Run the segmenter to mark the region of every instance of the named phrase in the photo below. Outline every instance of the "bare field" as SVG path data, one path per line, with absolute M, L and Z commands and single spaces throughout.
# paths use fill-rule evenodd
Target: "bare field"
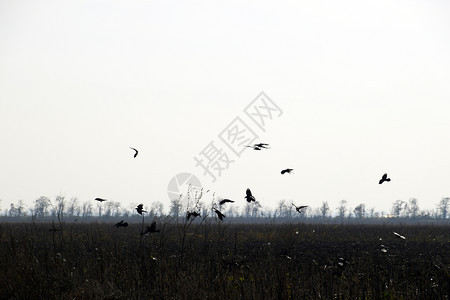
M 157 224 L 161 232 L 140 236 L 141 224 L 132 224 L 125 228 L 114 228 L 112 224 L 88 224 L 62 223 L 59 231 L 49 231 L 50 223 L 0 223 L 0 299 L 236 299 L 448 299 L 450 294 L 450 226 L 354 225 L 260 224 L 220 224 L 215 222 L 198 224 L 178 224 L 161 222 Z M 399 238 L 393 232 L 403 235 L 406 239 Z

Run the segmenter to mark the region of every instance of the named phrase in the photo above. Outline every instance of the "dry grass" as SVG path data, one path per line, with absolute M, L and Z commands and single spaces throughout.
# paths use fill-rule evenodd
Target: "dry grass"
M 450 292 L 450 226 L 379 226 L 287 224 L 279 225 L 238 225 L 210 223 L 206 221 L 201 224 L 158 224 L 161 232 L 146 236 L 140 241 L 141 224 L 132 224 L 126 228 L 115 229 L 112 224 L 62 224 L 63 232 L 49 232 L 50 224 L 0 224 L 0 299 L 87 299 L 91 298 L 118 299 L 302 299 L 448 299 Z M 406 241 L 395 237 L 393 230 L 406 236 Z M 387 248 L 387 252 L 379 251 L 382 244 Z

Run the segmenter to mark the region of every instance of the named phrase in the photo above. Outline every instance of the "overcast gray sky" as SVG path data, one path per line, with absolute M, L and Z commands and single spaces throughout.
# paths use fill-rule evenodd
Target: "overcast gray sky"
M 450 195 L 450 3 L 446 1 L 95 1 L 34 1 L 2 0 L 0 5 L 0 196 L 2 209 L 22 199 L 28 206 L 41 195 L 53 198 L 59 194 L 85 201 L 100 197 L 121 202 L 125 208 L 137 202 L 150 206 L 155 200 L 169 205 L 168 184 L 173 175 L 183 172 L 194 173 L 207 188 L 244 206 L 245 189 L 249 186 L 263 207 L 273 208 L 281 198 L 316 207 L 327 200 L 333 210 L 343 198 L 353 207 L 361 203 L 387 213 L 396 199 L 418 198 L 421 209 L 434 209 L 441 198 Z M 268 142 L 272 148 L 266 151 L 254 151 L 249 148 L 238 158 L 218 137 L 237 116 L 258 135 L 257 142 Z M 194 161 L 211 141 L 234 162 L 213 182 Z M 267 122 L 264 133 L 243 111 L 263 91 L 283 112 Z M 381 185 L 377 182 L 385 171 L 393 181 Z M 282 168 L 295 168 L 295 174 L 281 176 Z M 130 146 L 141 151 L 135 160 Z

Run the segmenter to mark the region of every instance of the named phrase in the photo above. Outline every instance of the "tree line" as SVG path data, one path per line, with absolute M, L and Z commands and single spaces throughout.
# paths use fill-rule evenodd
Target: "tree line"
M 227 205 L 220 208 L 228 219 L 232 218 L 261 219 L 268 218 L 288 220 L 292 219 L 353 220 L 402 219 L 415 220 L 445 220 L 449 218 L 448 212 L 450 204 L 450 197 L 443 197 L 436 205 L 435 210 L 420 210 L 417 198 L 411 198 L 407 201 L 397 200 L 392 203 L 391 211 L 379 211 L 363 203 L 351 208 L 346 200 L 341 200 L 336 208 L 330 208 L 328 201 L 323 201 L 319 207 L 308 207 L 299 213 L 295 209 L 292 201 L 283 199 L 279 201 L 274 209 L 265 208 L 258 202 L 247 203 L 242 207 L 234 205 Z M 36 199 L 30 207 L 26 206 L 21 200 L 16 203 L 11 203 L 8 208 L 0 211 L 2 218 L 28 219 L 32 221 L 36 221 L 51 218 L 86 220 L 133 217 L 136 213 L 135 208 L 138 203 L 133 203 L 127 207 L 122 206 L 121 202 L 109 201 L 102 203 L 91 201 L 80 202 L 76 197 L 68 199 L 64 196 L 59 195 L 52 201 L 49 197 L 42 196 Z M 196 199 L 194 208 L 184 207 L 181 199 L 173 199 L 166 211 L 163 203 L 159 201 L 152 202 L 149 206 L 143 204 L 149 216 L 168 216 L 178 218 L 184 218 L 188 209 L 194 209 L 203 216 L 213 216 L 212 207 L 216 204 L 209 205 L 199 199 Z

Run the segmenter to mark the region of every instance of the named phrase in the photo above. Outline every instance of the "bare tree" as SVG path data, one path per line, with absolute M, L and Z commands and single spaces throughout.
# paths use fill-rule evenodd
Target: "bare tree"
M 16 208 L 15 206 L 15 216 L 20 217 L 24 216 L 26 215 L 25 208 L 23 200 L 19 200 L 17 206 Z
M 418 202 L 416 198 L 410 198 L 408 202 L 408 213 L 407 211 L 408 216 L 412 218 L 416 218 L 417 217 L 419 213 L 419 209 Z
M 40 197 L 34 201 L 34 214 L 37 218 L 41 218 L 46 216 L 50 213 L 49 212 L 48 210 L 51 204 L 51 203 L 50 199 L 44 196 L 42 196 Z
M 121 206 L 120 202 L 116 201 L 117 202 L 113 202 L 113 216 L 118 217 L 120 214 L 120 206 Z
M 338 209 L 337 207 L 338 213 L 339 218 L 343 219 L 345 218 L 345 214 L 347 210 L 347 201 L 345 200 L 341 200 Z
M 252 211 L 251 203 L 247 202 L 245 206 L 244 207 L 243 213 L 243 217 L 249 218 L 251 215 L 251 209 Z
M 92 217 L 93 213 L 93 206 L 91 202 L 87 201 L 85 201 L 82 206 L 82 210 L 81 215 L 82 213 L 82 218 L 85 218 Z
M 278 202 L 276 210 L 276 216 L 282 218 L 288 216 L 286 215 L 287 211 L 287 205 L 285 200 L 283 199 Z
M 78 199 L 76 197 L 72 197 L 69 202 L 67 210 L 67 213 L 69 217 L 74 217 L 78 208 Z
M 102 202 L 99 202 L 97 203 L 98 213 L 99 211 L 98 215 L 100 219 L 102 216 Z
M 63 219 L 63 217 L 65 206 L 65 197 L 61 195 L 57 195 L 55 199 L 55 205 L 53 208 L 53 213 L 60 221 L 60 223 Z
M 438 207 L 440 215 L 441 218 L 446 219 L 448 214 L 449 204 L 450 202 L 450 198 L 448 197 L 444 197 L 446 198 L 442 198 L 438 205 Z
M 175 199 L 171 200 L 170 212 L 168 213 L 173 217 L 180 217 L 180 216 L 182 212 L 182 204 L 180 199 Z
M 106 217 L 111 217 L 113 215 L 114 207 L 114 202 L 112 201 L 108 201 L 105 206 L 106 206 L 106 208 L 103 214 Z
M 328 216 L 329 212 L 330 211 L 329 206 L 327 201 L 323 201 L 321 206 L 320 209 L 320 213 L 322 217 L 322 218 L 326 218 Z
M 36 221 L 36 217 L 34 209 L 34 207 L 30 207 L 32 208 L 28 208 L 29 212 L 31 216 L 31 218 L 33 222 Z
M 353 209 L 356 218 L 361 219 L 365 217 L 366 213 L 366 211 L 365 204 L 362 203 L 360 204 Z
M 295 209 L 294 205 L 291 204 L 293 203 L 292 199 L 289 201 L 290 205 L 287 205 L 285 214 L 286 214 L 287 217 L 292 218 L 293 216 L 293 214 Z
M 164 214 L 164 204 L 162 202 L 158 201 L 152 203 L 152 207 L 153 207 L 155 211 L 155 215 L 159 216 L 163 216 Z
M 392 211 L 392 215 L 393 213 L 394 217 L 399 218 L 401 216 L 405 206 L 405 201 L 401 200 L 396 200 L 393 204 Z
M 12 204 L 11 202 L 10 207 L 8 214 L 9 217 L 13 217 L 17 216 L 17 209 L 13 203 Z
M 251 203 L 250 203 L 252 207 L 251 212 L 253 218 L 258 217 L 261 210 L 261 204 L 258 202 L 253 202 Z

